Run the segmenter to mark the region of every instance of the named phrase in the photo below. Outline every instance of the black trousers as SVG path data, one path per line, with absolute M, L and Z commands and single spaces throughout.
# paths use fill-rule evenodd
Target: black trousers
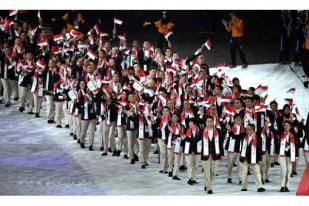
M 304 72 L 307 76 L 308 78 L 309 76 L 309 51 L 308 49 L 304 49 L 303 51 L 302 62 Z
M 242 62 L 242 64 L 247 64 L 246 58 L 245 57 L 243 44 L 242 39 L 242 37 L 232 37 L 230 41 L 230 49 L 232 65 L 236 66 L 236 54 L 237 50 L 238 50 L 240 58 Z
M 290 51 L 291 47 L 291 43 L 290 36 L 289 38 L 286 34 L 282 34 L 280 38 L 280 56 L 279 58 L 280 62 L 288 62 L 289 60 Z
M 164 51 L 166 50 L 167 47 L 168 49 L 168 43 L 164 36 L 164 34 L 158 33 L 158 47 L 163 53 L 164 55 Z

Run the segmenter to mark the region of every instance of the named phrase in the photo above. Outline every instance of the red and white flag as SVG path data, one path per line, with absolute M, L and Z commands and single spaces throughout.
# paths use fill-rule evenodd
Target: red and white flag
M 294 94 L 296 90 L 296 88 L 290 88 L 289 91 L 288 89 L 286 93 L 290 93 Z
M 94 27 L 94 29 L 97 35 L 99 35 L 101 33 L 98 25 L 96 24 Z
M 262 93 L 267 91 L 268 90 L 268 86 L 262 86 L 261 84 L 256 88 L 254 93 L 257 95 L 263 94 Z
M 70 31 L 70 34 L 72 37 L 76 37 L 80 35 L 80 32 L 76 30 L 74 30 L 74 29 Z
M 6 31 L 9 30 L 10 27 L 13 23 L 14 25 L 14 22 L 7 19 L 3 20 L 0 22 L 0 27 L 2 31 Z
M 168 40 L 169 36 L 173 34 L 173 32 L 171 31 L 167 32 L 165 32 L 164 35 L 165 39 Z
M 41 18 L 41 14 L 39 9 L 38 11 L 37 16 L 40 20 Z
M 215 66 L 215 68 L 219 70 L 220 69 L 226 68 L 225 67 L 225 63 L 221 63 Z
M 266 110 L 268 106 L 266 105 L 261 104 L 257 104 L 255 107 L 255 112 L 266 112 Z
M 77 47 L 79 48 L 77 49 L 83 49 L 88 48 L 88 45 L 84 43 L 79 43 Z
M 39 40 L 37 43 L 38 46 L 48 46 L 48 41 L 46 40 Z
M 17 15 L 18 11 L 19 10 L 12 10 L 9 12 L 9 16 L 12 16 Z
M 60 53 L 61 53 L 59 46 L 52 46 L 52 50 L 51 48 L 52 53 L 56 55 Z
M 88 56 L 93 60 L 97 58 L 97 54 L 91 50 L 88 50 L 87 54 L 86 55 Z
M 205 47 L 209 50 L 211 50 L 212 44 L 212 42 L 208 39 L 204 44 Z
M 230 103 L 232 100 L 232 96 L 221 96 L 221 103 Z
M 117 37 L 121 40 L 126 40 L 125 36 L 123 35 L 118 35 Z
M 285 98 L 284 101 L 285 99 L 285 103 L 292 107 L 294 103 L 294 102 L 293 98 Z
M 33 36 L 34 36 L 38 28 L 37 26 L 35 29 L 31 29 L 30 27 L 30 30 L 28 34 L 28 35 Z
M 58 41 L 62 41 L 63 39 L 63 35 L 62 34 L 58 34 L 53 36 L 53 39 L 56 43 Z
M 109 34 L 104 32 L 101 32 L 100 35 L 100 37 L 104 37 L 109 36 Z
M 37 66 L 43 68 L 43 70 L 46 66 L 46 65 L 40 58 L 36 63 Z
M 123 21 L 118 18 L 115 18 L 114 16 L 114 23 L 120 25 L 122 25 Z
M 232 115 L 236 114 L 236 109 L 230 105 L 227 104 L 225 107 L 225 112 L 230 115 Z

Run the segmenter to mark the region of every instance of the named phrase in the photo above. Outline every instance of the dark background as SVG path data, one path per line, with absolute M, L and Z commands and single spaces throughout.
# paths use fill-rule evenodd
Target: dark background
M 195 51 L 209 38 L 213 41 L 213 46 L 211 51 L 204 49 L 206 60 L 210 66 L 225 62 L 226 64 L 230 64 L 230 58 L 228 40 L 228 35 L 221 22 L 221 18 L 227 18 L 229 11 L 203 10 L 173 10 L 167 12 L 169 17 L 175 24 L 174 33 L 170 39 L 173 45 L 175 51 L 179 52 L 182 57 L 189 56 Z M 245 53 L 249 64 L 266 63 L 271 63 L 278 62 L 279 54 L 280 18 L 280 10 L 262 10 L 258 11 L 250 10 L 235 11 L 244 20 L 245 26 Z M 98 22 L 99 17 L 101 21 L 100 30 L 110 33 L 113 28 L 113 17 L 117 17 L 123 20 L 124 24 L 117 27 L 119 34 L 125 34 L 130 43 L 134 38 L 141 41 L 150 40 L 156 45 L 157 36 L 155 26 L 145 27 L 141 26 L 144 21 L 155 21 L 160 18 L 162 11 L 156 10 L 137 10 L 122 10 L 118 11 L 104 10 L 89 10 L 87 11 L 80 11 L 86 21 L 81 30 L 87 32 Z M 41 15 L 45 25 L 52 25 L 55 29 L 55 34 L 61 25 L 60 23 L 50 23 L 51 17 L 59 18 L 67 11 L 53 10 L 42 10 Z M 18 15 L 19 19 L 27 20 L 32 24 L 36 24 L 37 20 L 37 11 L 28 11 L 27 13 Z M 0 16 L 4 17 L 8 15 L 8 11 L 0 11 Z M 293 15 L 297 14 L 294 10 Z M 239 65 L 240 63 L 239 59 L 237 56 Z

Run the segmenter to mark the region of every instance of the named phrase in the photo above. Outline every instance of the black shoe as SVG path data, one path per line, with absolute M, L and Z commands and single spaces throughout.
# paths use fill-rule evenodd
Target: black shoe
M 247 191 L 247 189 L 241 189 L 241 191 Z
M 111 153 L 112 153 L 112 152 L 111 148 L 108 148 L 108 152 Z
M 130 158 L 126 155 L 124 155 L 124 159 L 128 159 Z
M 114 151 L 112 155 L 113 156 L 117 156 L 117 151 Z
M 274 163 L 271 163 L 271 168 L 273 168 L 274 167 Z
M 208 194 L 213 194 L 213 191 L 212 190 L 208 190 L 207 193 Z
M 70 136 L 74 136 L 74 134 L 72 133 L 70 133 Z
M 285 188 L 283 187 L 281 187 L 280 192 L 284 192 L 285 190 Z
M 130 163 L 131 164 L 135 164 L 135 160 L 133 158 Z
M 261 179 L 262 184 L 264 184 L 265 183 L 263 179 Z
M 6 103 L 8 104 L 5 104 L 5 107 L 10 107 L 10 104 Z
M 77 136 L 75 134 L 73 137 L 74 140 L 77 140 Z
M 134 159 L 135 161 L 139 161 L 139 159 L 137 155 L 135 153 L 134 155 Z
M 119 157 L 121 153 L 121 151 L 119 149 L 117 152 L 117 156 Z
M 236 165 L 234 162 L 233 167 L 237 167 L 237 163 Z
M 106 152 L 104 152 L 100 155 L 103 156 L 107 156 L 109 154 Z
M 198 182 L 196 180 L 192 180 L 193 184 L 198 184 Z
M 242 183 L 241 179 L 239 182 L 239 185 L 243 184 Z
M 293 177 L 293 174 L 291 173 L 290 177 Z
M 153 154 L 158 154 L 158 150 L 155 150 Z
M 185 171 L 186 169 L 187 168 L 183 165 L 182 164 L 179 168 L 180 171 Z
M 172 172 L 168 172 L 168 176 L 170 177 L 174 177 L 173 176 Z
M 41 117 L 38 112 L 37 114 L 36 112 L 35 117 L 36 118 L 40 118 Z
M 194 184 L 192 180 L 193 179 L 190 179 L 186 182 L 190 185 L 193 185 Z
M 286 186 L 284 189 L 284 192 L 290 192 L 288 188 Z
M 176 176 L 175 177 L 174 175 L 173 180 L 180 180 L 180 178 Z
M 274 162 L 274 165 L 280 165 L 280 163 L 278 162 Z
M 297 172 L 296 171 L 292 171 L 293 176 L 294 175 L 297 175 Z
M 164 171 L 164 174 L 168 174 L 168 172 L 166 171 Z
M 93 146 L 91 146 L 93 145 L 89 146 L 89 151 L 93 151 Z
M 207 191 L 207 189 L 205 185 L 204 187 L 204 191 Z
M 62 128 L 62 126 L 61 125 L 57 125 L 56 128 Z
M 79 140 L 78 138 L 77 143 L 80 144 L 80 139 Z
M 251 175 L 251 172 L 249 171 L 248 170 L 247 175 Z
M 164 173 L 164 171 L 162 170 L 160 170 L 159 173 Z
M 146 166 L 144 165 L 141 166 L 142 169 L 146 169 Z
M 52 123 L 52 120 L 48 120 L 47 123 L 50 124 Z
M 265 192 L 265 189 L 263 188 L 258 188 L 257 192 Z
M 69 125 L 67 124 L 66 123 L 65 128 L 69 128 Z
M 104 147 L 100 147 L 100 151 L 104 151 Z
M 19 110 L 21 112 L 23 112 L 25 109 L 26 108 L 20 107 Z
M 0 104 L 3 104 L 3 102 L 0 98 Z
M 30 114 L 31 115 L 35 113 L 31 112 L 27 112 L 27 114 Z
M 232 183 L 232 178 L 228 178 L 228 183 Z
M 19 97 L 14 97 L 14 101 L 18 101 Z
M 270 183 L 269 179 L 267 179 L 266 178 L 265 183 Z
M 86 148 L 85 147 L 84 143 L 80 143 L 80 147 L 82 148 Z
M 147 163 L 144 164 L 147 166 L 149 166 L 149 164 Z

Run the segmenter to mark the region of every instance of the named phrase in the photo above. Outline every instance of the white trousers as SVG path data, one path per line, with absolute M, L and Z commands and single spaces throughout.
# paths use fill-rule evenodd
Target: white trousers
M 62 122 L 61 119 L 63 104 L 63 102 L 55 102 L 55 121 L 57 125 L 61 125 Z
M 146 138 L 142 139 L 138 139 L 139 151 L 139 159 L 140 163 L 144 165 L 145 164 L 147 163 L 149 155 L 151 143 L 151 140 L 149 138 Z
M 186 156 L 187 167 L 188 173 L 188 179 L 195 179 L 197 175 L 198 163 L 199 163 L 200 155 L 193 154 L 189 154 L 187 155 Z
M 29 89 L 29 85 L 28 87 L 23 87 L 19 86 L 19 91 L 21 102 L 21 107 L 23 107 L 24 108 L 27 101 L 27 112 L 32 112 L 33 106 L 33 96 Z
M 43 96 L 39 97 L 41 96 L 38 96 L 38 92 L 37 91 L 33 93 L 34 101 L 34 109 L 35 113 L 40 113 L 40 110 L 43 99 Z
M 210 155 L 208 160 L 206 161 L 202 161 L 204 172 L 204 183 L 207 190 L 212 190 L 212 183 L 217 172 L 218 168 L 218 160 L 213 160 L 212 155 Z
M 12 95 L 12 92 L 14 97 L 18 97 L 17 86 L 17 84 L 15 80 L 5 79 L 1 79 L 1 83 L 3 88 L 3 99 L 5 104 L 10 103 L 10 99 Z M 0 90 L 1 92 L 1 87 Z
M 157 138 L 159 147 L 160 155 L 160 170 L 163 171 L 167 171 L 168 166 L 167 151 L 167 146 L 165 142 L 166 141 L 159 138 L 158 139 Z
M 234 164 L 235 163 L 237 163 L 238 172 L 240 168 L 239 161 L 237 161 L 239 158 L 239 153 L 233 152 L 234 153 L 228 152 L 227 157 L 227 172 L 228 178 L 232 178 L 232 172 Z M 239 174 L 239 176 L 239 181 L 241 178 Z
M 242 170 L 241 173 L 242 189 L 247 189 L 248 185 L 247 183 L 248 169 L 249 165 L 246 160 L 244 162 L 240 162 L 241 170 Z M 261 179 L 260 166 L 257 164 L 250 166 L 252 170 L 253 175 L 255 180 L 255 183 L 258 189 L 259 188 L 263 185 L 262 184 Z
M 86 136 L 87 134 L 87 130 L 89 133 L 89 142 L 90 146 L 92 146 L 94 142 L 95 131 L 96 125 L 96 119 L 91 119 L 93 120 L 81 120 L 81 137 L 80 141 L 81 143 L 85 143 Z
M 121 125 L 123 126 L 116 126 L 117 130 L 116 148 L 116 149 L 125 153 L 123 154 L 126 155 L 127 155 L 128 151 L 127 137 L 126 132 L 126 125 Z
M 179 172 L 180 174 L 179 170 L 181 158 L 181 154 L 178 154 L 173 152 L 173 147 L 172 149 L 168 149 L 167 151 L 168 157 L 168 172 L 174 171 L 173 172 L 173 176 L 175 176 L 179 177 Z
M 55 112 L 55 103 L 53 99 L 53 95 L 45 95 L 45 96 L 47 103 L 47 119 L 50 120 L 54 120 Z
M 273 157 L 271 157 L 268 153 L 267 151 L 266 153 L 262 155 L 262 161 L 260 162 L 261 172 L 261 176 L 264 181 L 267 179 L 269 179 L 269 170 L 271 166 L 272 160 L 273 162 Z
M 81 114 L 76 115 L 78 116 L 74 116 L 75 126 L 76 124 L 75 131 L 75 135 L 76 135 L 78 140 L 82 139 L 81 138 L 81 126 L 82 128 L 81 123 Z
M 126 133 L 127 131 L 128 145 L 128 153 L 129 157 L 131 160 L 134 159 L 134 154 L 136 154 L 139 149 L 138 149 L 136 137 L 137 135 L 137 130 L 127 130 Z M 135 146 L 136 144 L 136 148 Z
M 281 187 L 289 187 L 290 180 L 290 176 L 292 172 L 292 166 L 291 159 L 288 157 L 279 157 L 279 161 L 281 169 Z

